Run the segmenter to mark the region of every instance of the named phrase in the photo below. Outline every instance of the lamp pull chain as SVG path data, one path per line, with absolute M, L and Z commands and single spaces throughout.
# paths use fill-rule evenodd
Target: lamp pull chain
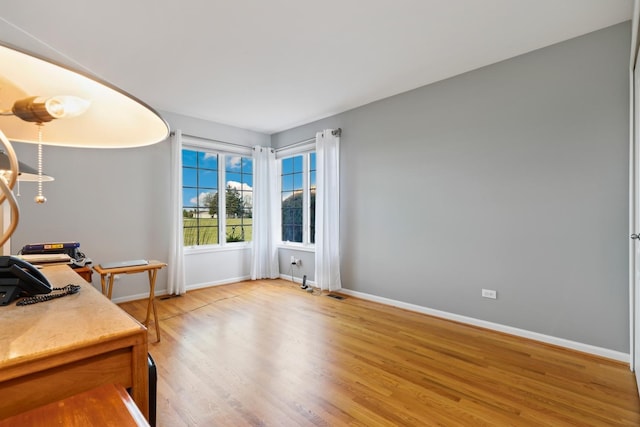
M 42 146 L 42 137 L 43 127 L 42 123 L 38 123 L 38 167 L 38 193 L 34 200 L 36 203 L 41 204 L 45 203 L 47 200 L 43 193 L 42 186 L 43 182 L 42 178 L 43 172 L 42 174 L 43 169 L 42 165 L 43 161 Z

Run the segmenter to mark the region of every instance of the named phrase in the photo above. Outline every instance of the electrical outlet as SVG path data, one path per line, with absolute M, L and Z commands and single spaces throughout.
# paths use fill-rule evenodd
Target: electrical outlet
M 292 255 L 290 259 L 290 262 L 292 265 L 296 263 L 295 257 Z
M 497 293 L 495 290 L 483 289 L 482 290 L 482 297 L 493 299 L 497 299 Z
M 301 266 L 301 259 L 295 259 L 295 263 L 297 266 Z

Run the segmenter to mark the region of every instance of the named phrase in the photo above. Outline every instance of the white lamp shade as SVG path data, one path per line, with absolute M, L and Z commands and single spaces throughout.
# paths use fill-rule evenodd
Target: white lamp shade
M 76 117 L 54 120 L 43 125 L 43 144 L 74 147 L 109 148 L 136 147 L 154 144 L 167 138 L 169 129 L 165 121 L 152 109 L 142 102 L 112 86 L 93 77 L 89 77 L 37 57 L 0 44 L 0 111 L 10 111 L 15 101 L 28 97 L 75 96 L 91 102 L 87 111 Z M 31 143 L 38 143 L 37 126 L 12 115 L 2 115 L 0 119 L 0 128 L 10 140 Z

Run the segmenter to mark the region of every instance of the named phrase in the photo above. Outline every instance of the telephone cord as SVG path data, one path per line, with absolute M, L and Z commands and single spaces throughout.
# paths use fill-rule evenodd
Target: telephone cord
M 32 296 L 24 298 L 16 303 L 16 305 L 21 306 L 29 305 L 42 302 L 48 301 L 57 298 L 63 297 L 69 295 L 78 293 L 80 291 L 81 287 L 77 285 L 70 284 L 62 288 L 52 288 L 52 291 L 63 291 L 59 293 L 48 294 Z

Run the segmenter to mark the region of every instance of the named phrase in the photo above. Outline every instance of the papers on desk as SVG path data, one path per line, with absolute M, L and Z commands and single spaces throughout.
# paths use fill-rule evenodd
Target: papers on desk
M 26 261 L 33 264 L 39 264 L 62 263 L 70 263 L 71 259 L 69 255 L 61 253 L 57 254 L 27 254 L 17 255 L 17 257 Z
M 106 269 L 118 268 L 138 266 L 143 265 L 147 265 L 149 264 L 148 260 L 139 259 L 137 260 L 133 260 L 114 262 L 102 263 L 100 264 L 101 268 Z

